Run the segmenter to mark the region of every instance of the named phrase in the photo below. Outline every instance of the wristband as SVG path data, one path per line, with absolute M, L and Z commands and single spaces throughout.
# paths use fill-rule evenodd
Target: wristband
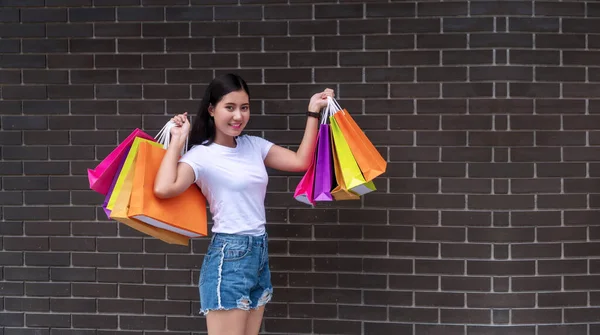
M 307 110 L 306 115 L 310 117 L 314 117 L 318 119 L 320 118 L 320 113 L 312 112 L 308 111 Z

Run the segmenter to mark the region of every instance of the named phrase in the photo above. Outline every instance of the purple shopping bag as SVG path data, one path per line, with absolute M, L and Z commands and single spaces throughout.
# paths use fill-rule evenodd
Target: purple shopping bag
M 103 209 L 108 218 L 110 219 L 111 210 L 107 208 L 107 206 L 113 191 L 116 183 L 122 170 L 124 163 L 131 148 L 132 147 L 127 147 L 123 156 L 119 164 L 115 175 L 113 179 L 109 189 L 102 206 Z
M 119 165 L 123 157 L 126 157 L 126 149 L 130 148 L 135 138 L 139 137 L 154 141 L 154 138 L 141 130 L 136 128 L 124 141 L 120 144 L 94 169 L 88 169 L 88 180 L 91 189 L 101 194 L 106 195 L 110 188 L 115 175 L 116 175 Z
M 333 169 L 331 147 L 329 139 L 330 139 L 330 131 L 329 126 L 326 122 L 327 118 L 324 114 L 323 120 L 320 126 L 318 138 L 317 153 L 317 158 L 315 168 L 314 190 L 313 192 L 315 201 L 332 201 L 333 199 L 331 194 Z

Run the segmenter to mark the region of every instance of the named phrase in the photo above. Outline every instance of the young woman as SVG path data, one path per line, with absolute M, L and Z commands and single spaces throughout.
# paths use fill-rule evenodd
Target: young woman
M 194 183 L 198 185 L 207 199 L 213 220 L 212 237 L 201 268 L 199 283 L 201 313 L 206 315 L 209 335 L 243 335 L 258 334 L 262 321 L 265 304 L 269 302 L 273 292 L 269 268 L 264 201 L 268 179 L 265 167 L 292 172 L 306 171 L 310 164 L 315 150 L 320 112 L 327 104 L 327 96 L 334 96 L 333 90 L 327 89 L 312 96 L 308 105 L 306 128 L 301 144 L 296 152 L 286 149 L 257 136 L 241 135 L 250 118 L 249 89 L 242 78 L 232 73 L 215 78 L 207 87 L 191 129 L 186 112 L 170 119 L 177 125 L 170 130 L 172 138 L 155 180 L 154 191 L 158 198 L 176 197 Z M 191 149 L 180 158 L 188 133 Z

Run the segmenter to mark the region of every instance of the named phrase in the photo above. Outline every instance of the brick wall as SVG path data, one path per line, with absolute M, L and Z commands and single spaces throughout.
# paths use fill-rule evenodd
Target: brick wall
M 359 202 L 337 203 L 310 209 L 291 198 L 300 175 L 273 172 L 267 199 L 275 299 L 266 312 L 265 334 L 512 334 L 600 334 L 600 198 L 595 190 L 600 189 L 600 103 L 595 98 L 600 89 L 600 3 L 579 1 L 388 1 L 215 0 L 0 0 L 1 162 L 0 233 L 0 335 L 30 335 L 187 334 L 205 331 L 204 319 L 198 315 L 197 277 L 207 239 L 196 239 L 189 248 L 170 246 L 107 220 L 98 205 L 104 199 L 88 189 L 86 173 L 136 126 L 155 134 L 171 115 L 187 110 L 194 114 L 206 83 L 217 74 L 233 70 L 244 76 L 251 86 L 253 103 L 250 129 L 282 145 L 296 146 L 301 139 L 308 96 L 326 87 L 334 87 L 340 100 L 389 160 L 388 172 L 375 183 L 379 189 Z

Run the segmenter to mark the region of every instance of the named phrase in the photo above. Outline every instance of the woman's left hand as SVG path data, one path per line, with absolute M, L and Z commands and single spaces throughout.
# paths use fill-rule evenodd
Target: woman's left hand
M 332 97 L 336 97 L 333 89 L 326 88 L 323 92 L 321 92 L 317 93 L 312 96 L 309 103 L 308 109 L 309 111 L 318 113 L 324 108 L 327 106 L 327 98 L 328 96 Z

